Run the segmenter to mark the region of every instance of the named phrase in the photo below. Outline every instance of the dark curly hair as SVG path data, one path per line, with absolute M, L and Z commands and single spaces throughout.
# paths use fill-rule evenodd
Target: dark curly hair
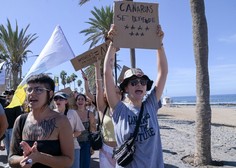
M 30 76 L 27 80 L 27 82 L 26 80 L 27 84 L 33 84 L 37 83 L 42 84 L 48 89 L 49 89 L 49 90 L 54 92 L 55 88 L 55 83 L 53 79 L 49 76 L 47 74 L 41 73 L 39 74 Z M 53 97 L 50 98 L 49 92 L 47 92 L 48 104 L 49 106 L 51 102 L 52 101 Z

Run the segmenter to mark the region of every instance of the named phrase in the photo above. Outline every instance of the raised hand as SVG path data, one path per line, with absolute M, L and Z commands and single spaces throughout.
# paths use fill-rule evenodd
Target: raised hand
M 164 32 L 162 30 L 161 25 L 158 25 L 157 28 L 157 34 L 160 38 L 161 40 L 161 44 L 164 37 Z

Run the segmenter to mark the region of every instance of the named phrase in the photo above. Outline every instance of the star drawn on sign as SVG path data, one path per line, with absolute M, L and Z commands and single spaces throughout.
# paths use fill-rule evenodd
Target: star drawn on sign
M 130 32 L 126 32 L 131 36 L 145 36 L 145 33 L 142 31 L 149 31 L 150 29 L 148 26 L 144 27 L 142 27 L 142 25 L 137 26 L 133 25 L 130 25 L 126 24 L 125 26 L 124 24 L 124 29 L 127 30 L 132 30 Z
M 130 34 L 129 32 L 130 36 L 131 36 L 135 35 L 134 34 L 132 31 Z
M 129 26 L 127 25 L 125 25 L 125 29 L 129 29 Z
M 138 30 L 142 30 L 142 26 L 140 26 L 139 25 Z

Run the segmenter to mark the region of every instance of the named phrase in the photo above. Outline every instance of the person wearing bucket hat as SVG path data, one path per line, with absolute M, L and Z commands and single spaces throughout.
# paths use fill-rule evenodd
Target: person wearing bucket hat
M 82 133 L 80 132 L 85 130 L 85 129 L 79 116 L 75 110 L 71 109 L 69 109 L 68 95 L 64 92 L 60 91 L 56 93 L 55 94 L 53 99 L 56 107 L 54 110 L 58 112 L 63 115 L 66 115 L 71 125 L 72 130 L 73 134 L 74 142 L 74 160 L 72 165 L 71 168 L 76 168 L 80 167 L 80 146 L 77 140 L 77 137 Z
M 139 68 L 131 68 L 129 69 L 125 72 L 123 81 L 120 84 L 120 89 L 124 92 L 125 92 L 125 88 L 130 80 L 130 79 L 135 78 L 140 78 L 144 80 L 142 81 L 145 81 L 147 86 L 147 90 L 148 92 L 151 88 L 153 83 L 152 79 L 151 81 L 148 76 L 144 74 L 142 70 Z
M 111 41 L 106 54 L 104 64 L 104 73 L 105 89 L 109 105 L 113 112 L 112 117 L 115 130 L 115 135 L 118 147 L 119 147 L 133 135 L 137 120 L 142 106 L 143 106 L 143 112 L 137 136 L 134 143 L 135 147 L 135 152 L 133 156 L 133 160 L 125 167 L 134 168 L 141 168 L 145 167 L 156 168 L 164 168 L 160 131 L 158 123 L 157 113 L 159 108 L 161 108 L 161 103 L 160 99 L 166 82 L 168 71 L 168 66 L 164 48 L 163 45 L 157 49 L 157 78 L 154 87 L 152 88 L 153 81 L 140 69 L 138 68 L 132 68 L 127 70 L 124 74 L 124 78 L 120 85 L 121 90 L 126 94 L 125 100 L 121 101 L 116 97 L 114 77 L 113 76 L 113 70 L 115 55 L 117 48 L 114 47 L 112 41 Z M 118 35 L 113 24 L 108 34 L 108 35 L 111 40 L 114 36 L 118 36 Z M 164 34 L 160 26 L 158 25 L 156 34 L 162 42 Z M 117 164 L 116 168 L 122 167 Z M 146 91 L 150 91 L 149 95 Z

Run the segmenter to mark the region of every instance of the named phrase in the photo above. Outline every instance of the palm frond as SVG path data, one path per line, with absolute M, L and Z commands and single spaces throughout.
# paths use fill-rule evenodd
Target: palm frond
M 89 1 L 90 0 L 80 0 L 79 3 L 79 5 L 82 5 Z
M 90 36 L 84 41 L 84 44 L 90 42 L 90 49 L 95 46 L 100 40 L 101 42 L 105 40 L 107 36 L 107 34 L 113 21 L 113 12 L 112 8 L 108 6 L 108 7 L 99 9 L 95 7 L 94 8 L 91 12 L 91 13 L 93 16 L 93 18 L 89 18 L 88 20 L 90 21 L 86 22 L 86 23 L 90 25 L 90 27 L 79 32 L 82 33 L 86 36 Z

